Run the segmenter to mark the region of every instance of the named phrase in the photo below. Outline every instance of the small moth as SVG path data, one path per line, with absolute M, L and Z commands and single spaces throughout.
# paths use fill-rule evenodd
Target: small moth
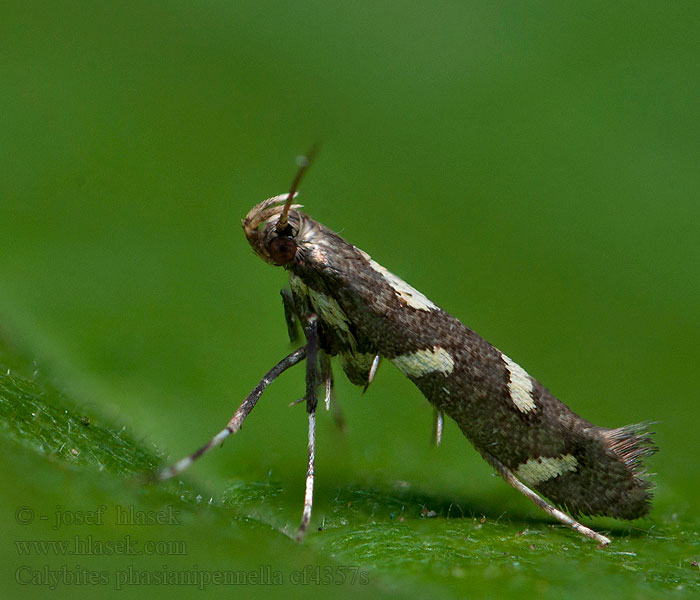
M 631 521 L 650 512 L 652 486 L 641 460 L 656 451 L 646 422 L 613 429 L 597 426 L 575 414 L 518 364 L 358 248 L 299 210 L 302 206 L 293 203 L 300 182 L 311 160 L 302 156 L 300 166 L 289 192 L 263 201 L 250 210 L 242 223 L 246 237 L 256 254 L 268 263 L 286 268 L 291 289 L 282 291 L 285 316 L 291 341 L 296 341 L 300 323 L 307 342 L 274 366 L 246 398 L 225 428 L 205 445 L 160 474 L 161 480 L 176 475 L 228 436 L 237 432 L 269 383 L 290 367 L 306 359 L 306 408 L 308 415 L 308 463 L 303 515 L 296 539 L 302 539 L 311 519 L 315 461 L 315 421 L 318 388 L 323 385 L 327 409 L 334 389 L 331 358 L 337 358 L 351 383 L 365 388 L 373 381 L 381 357 L 392 363 L 417 386 L 435 410 L 435 441 L 440 442 L 444 415 L 451 417 L 483 457 L 505 481 L 558 521 L 605 546 L 611 540 L 576 521 L 577 515 L 603 515 Z

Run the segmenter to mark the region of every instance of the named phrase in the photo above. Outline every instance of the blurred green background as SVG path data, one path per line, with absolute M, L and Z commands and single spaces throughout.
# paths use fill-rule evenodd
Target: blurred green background
M 89 597 L 114 591 L 122 574 L 131 573 L 123 597 L 187 597 L 201 593 L 197 585 L 159 584 L 159 575 L 279 572 L 283 585 L 254 584 L 201 586 L 211 595 L 308 597 L 322 594 L 421 597 L 602 596 L 642 598 L 691 596 L 700 589 L 698 433 L 700 374 L 700 77 L 700 8 L 697 3 L 429 2 L 14 2 L 4 2 L 0 27 L 0 370 L 3 586 L 15 595 Z M 431 408 L 410 383 L 386 363 L 365 396 L 342 379 L 336 390 L 350 426 L 341 434 L 325 412 L 319 422 L 316 497 L 312 531 L 302 546 L 290 541 L 301 514 L 306 456 L 306 417 L 303 407 L 285 407 L 303 393 L 303 368 L 297 367 L 271 386 L 241 432 L 173 483 L 144 486 L 139 474 L 180 458 L 220 430 L 249 389 L 289 349 L 278 292 L 287 278 L 253 256 L 240 230 L 240 220 L 256 202 L 287 189 L 295 172 L 294 158 L 318 140 L 324 147 L 304 182 L 301 199 L 312 216 L 340 233 L 517 360 L 578 413 L 600 425 L 616 426 L 653 418 L 660 452 L 648 462 L 659 488 L 651 518 L 630 524 L 602 519 L 586 520 L 616 538 L 606 551 L 557 526 L 492 474 L 451 422 L 440 449 L 430 447 Z M 117 505 L 152 515 L 172 509 L 179 517 L 168 525 L 116 525 Z M 148 541 L 162 544 L 154 554 L 128 554 L 103 547 L 129 536 L 140 550 Z M 105 505 L 103 521 L 78 524 L 78 511 L 95 511 Z M 21 545 L 27 541 L 66 541 L 70 549 Z M 307 571 L 306 586 L 291 580 Z

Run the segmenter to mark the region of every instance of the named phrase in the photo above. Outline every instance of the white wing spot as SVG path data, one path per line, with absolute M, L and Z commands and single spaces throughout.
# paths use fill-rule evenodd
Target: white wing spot
M 437 372 L 448 375 L 454 370 L 454 360 L 449 352 L 438 346 L 404 354 L 390 360 L 405 376 L 420 377 Z
M 571 453 L 560 457 L 542 457 L 530 459 L 525 463 L 519 466 L 516 472 L 517 478 L 527 485 L 533 486 L 559 476 L 567 472 L 576 472 L 578 464 L 577 460 Z
M 372 259 L 368 261 L 371 268 L 382 275 L 387 283 L 396 293 L 401 298 L 410 306 L 419 310 L 427 311 L 436 310 L 439 308 L 423 294 L 395 275 Z
M 510 396 L 515 405 L 521 412 L 525 413 L 537 409 L 532 395 L 533 389 L 532 379 L 525 370 L 504 354 L 500 353 L 509 373 L 509 378 L 508 387 Z

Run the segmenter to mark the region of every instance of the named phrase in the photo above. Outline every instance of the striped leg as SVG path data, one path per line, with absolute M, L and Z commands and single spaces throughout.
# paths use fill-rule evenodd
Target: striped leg
M 306 482 L 305 486 L 304 505 L 302 519 L 295 538 L 298 543 L 302 540 L 308 528 L 312 512 L 315 463 L 315 434 L 316 416 L 314 411 L 308 414 L 309 429 L 308 434 L 308 460 Z
M 172 466 L 163 470 L 158 476 L 158 480 L 163 480 L 176 476 L 213 447 L 219 444 L 230 435 L 237 432 L 245 419 L 252 410 L 268 385 L 282 373 L 289 368 L 295 365 L 304 359 L 307 353 L 307 347 L 303 346 L 290 354 L 271 369 L 255 387 L 239 407 L 225 428 L 215 436 L 206 444 L 190 455 L 182 459 Z
M 567 514 L 559 510 L 547 502 L 536 493 L 526 486 L 504 465 L 501 462 L 487 454 L 482 454 L 486 459 L 498 472 L 506 482 L 534 502 L 540 508 L 548 514 L 567 526 L 584 536 L 596 541 L 602 546 L 606 546 L 611 543 L 610 539 L 584 526 Z
M 312 512 L 315 465 L 315 435 L 317 398 L 319 345 L 318 332 L 318 320 L 315 315 L 311 315 L 305 328 L 307 355 L 306 378 L 306 403 L 309 427 L 308 438 L 308 459 L 303 512 L 301 523 L 296 535 L 296 541 L 302 540 L 308 528 Z

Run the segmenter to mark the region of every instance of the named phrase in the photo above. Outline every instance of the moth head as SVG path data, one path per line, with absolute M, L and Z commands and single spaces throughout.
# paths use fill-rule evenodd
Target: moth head
M 298 247 L 297 239 L 304 220 L 304 215 L 296 210 L 303 205 L 291 203 L 292 199 L 299 194 L 295 193 L 275 196 L 262 202 L 249 211 L 242 223 L 246 238 L 257 255 L 265 261 L 275 265 L 282 266 L 289 264 L 294 260 Z
M 311 163 L 317 147 L 313 147 L 307 155 L 298 157 L 297 161 L 299 168 L 288 193 L 272 197 L 255 206 L 246 216 L 242 223 L 246 237 L 254 250 L 261 258 L 267 262 L 280 266 L 288 265 L 296 258 L 299 247 L 299 242 L 311 220 L 297 210 L 301 205 L 291 203 L 298 194 L 297 189 L 302 178 Z

